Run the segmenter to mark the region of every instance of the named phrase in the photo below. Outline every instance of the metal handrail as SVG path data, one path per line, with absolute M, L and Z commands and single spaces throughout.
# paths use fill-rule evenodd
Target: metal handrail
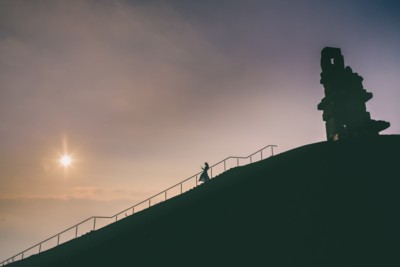
M 80 226 L 89 221 L 93 219 L 93 230 L 90 231 L 96 231 L 96 219 L 114 219 L 115 217 L 115 222 L 118 221 L 118 216 L 125 213 L 127 217 L 126 212 L 132 210 L 132 214 L 131 215 L 135 214 L 135 208 L 147 202 L 149 203 L 148 207 L 151 207 L 151 200 L 163 194 L 164 194 L 164 201 L 168 200 L 168 191 L 177 187 L 180 186 L 180 194 L 184 193 L 183 192 L 183 184 L 188 181 L 194 178 L 196 179 L 195 184 L 197 187 L 198 183 L 197 177 L 203 172 L 200 172 L 196 174 L 146 199 L 124 210 L 119 212 L 112 216 L 93 216 L 82 221 L 66 229 L 61 232 L 50 237 L 7 259 L 0 263 L 0 266 L 3 266 L 11 262 L 24 259 L 24 254 L 29 251 L 37 247 L 38 249 L 38 253 L 42 253 L 42 247 L 46 242 L 51 240 L 57 238 L 57 245 L 53 246 L 54 247 L 60 245 L 60 241 L 61 235 L 71 230 L 75 229 L 75 237 L 74 237 L 61 243 L 64 243 L 78 237 L 78 231 Z M 224 165 L 224 172 L 227 170 L 226 165 L 227 161 L 231 159 L 236 159 L 236 167 L 240 167 L 239 160 L 245 160 L 250 158 L 250 163 L 253 163 L 253 158 L 256 154 L 260 153 L 260 160 L 264 159 L 263 158 L 263 151 L 270 147 L 270 155 L 274 157 L 274 152 L 273 150 L 276 145 L 269 145 L 262 148 L 246 157 L 239 157 L 231 156 L 224 159 L 216 163 L 209 168 L 211 174 L 210 178 L 213 178 L 213 168 L 214 168 L 223 163 Z M 108 225 L 112 223 L 106 224 Z

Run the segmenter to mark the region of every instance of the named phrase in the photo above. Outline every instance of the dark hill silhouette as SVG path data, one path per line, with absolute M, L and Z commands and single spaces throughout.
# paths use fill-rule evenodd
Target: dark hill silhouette
M 301 147 L 253 164 L 233 169 L 188 192 L 101 229 L 42 253 L 10 265 L 14 267 L 57 266 L 215 266 L 400 266 L 400 217 L 399 213 L 400 195 L 399 163 L 400 136 L 392 135 L 318 143 Z

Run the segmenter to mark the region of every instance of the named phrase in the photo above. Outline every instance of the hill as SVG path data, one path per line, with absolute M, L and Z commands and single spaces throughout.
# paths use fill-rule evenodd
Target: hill
M 400 246 L 400 216 L 398 210 L 400 202 L 399 156 L 400 146 L 400 136 L 392 135 L 332 142 L 323 142 L 304 146 L 256 163 L 232 169 L 206 183 L 188 192 L 101 229 L 42 253 L 9 265 L 13 267 L 52 266 L 264 266 L 400 266 L 399 250 Z

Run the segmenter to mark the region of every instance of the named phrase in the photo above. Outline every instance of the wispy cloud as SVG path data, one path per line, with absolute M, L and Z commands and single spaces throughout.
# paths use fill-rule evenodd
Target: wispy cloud
M 280 151 L 325 139 L 324 125 L 316 105 L 323 96 L 323 87 L 318 83 L 320 50 L 325 45 L 342 46 L 347 62 L 364 77 L 365 85 L 377 96 L 369 104 L 373 117 L 391 121 L 390 133 L 398 133 L 399 95 L 399 63 L 398 6 L 391 1 L 372 3 L 361 1 L 284 1 L 280 0 L 258 1 L 157 1 L 37 0 L 0 0 L 0 216 L 0 223 L 9 225 L 0 229 L 6 248 L 18 235 L 21 241 L 39 230 L 47 231 L 49 221 L 44 228 L 42 219 L 51 215 L 53 226 L 72 223 L 95 214 L 110 214 L 142 200 L 164 188 L 199 171 L 203 161 L 216 162 L 230 155 L 246 155 L 269 143 L 277 144 Z M 76 164 L 65 173 L 58 165 L 57 158 L 62 148 L 61 138 L 68 135 L 69 148 L 75 152 Z
M 186 137 L 196 132 L 204 132 L 205 118 L 218 107 L 215 100 L 219 96 L 218 91 L 228 87 L 221 84 L 229 71 L 235 68 L 230 59 L 220 54 L 204 35 L 167 5 L 150 5 L 120 1 L 111 2 L 97 1 L 46 1 L 30 2 L 18 1 L 3 1 L 0 12 L 0 144 L 2 151 L 0 158 L 1 173 L 0 188 L 9 188 L 2 193 L 12 190 L 8 185 L 11 180 L 20 183 L 31 183 L 37 185 L 22 193 L 43 194 L 38 188 L 56 187 L 54 180 L 39 178 L 56 174 L 42 171 L 52 169 L 54 162 L 38 164 L 38 158 L 51 157 L 45 153 L 56 146 L 60 135 L 68 134 L 79 148 L 84 148 L 86 155 L 94 164 L 90 166 L 91 175 L 100 177 L 109 170 L 114 161 L 127 159 L 127 155 L 132 159 L 147 156 L 161 145 L 170 144 L 177 141 L 184 132 Z M 25 191 L 22 186 L 17 191 Z M 213 90 L 213 97 L 208 96 Z
M 125 200 L 142 200 L 150 196 L 157 191 L 125 190 L 127 189 L 91 187 L 88 187 L 76 187 L 64 194 L 54 195 L 1 195 L 0 200 L 16 201 L 20 200 L 23 201 L 27 201 L 66 200 L 89 200 L 102 201 Z
M 0 232 L 1 242 L 0 258 L 3 259 L 11 256 L 22 250 L 27 248 L 40 241 L 92 216 L 110 216 L 133 205 L 141 200 L 145 197 L 146 193 L 142 192 L 132 192 L 119 189 L 109 190 L 105 190 L 97 188 L 76 188 L 68 194 L 57 196 L 0 196 Z

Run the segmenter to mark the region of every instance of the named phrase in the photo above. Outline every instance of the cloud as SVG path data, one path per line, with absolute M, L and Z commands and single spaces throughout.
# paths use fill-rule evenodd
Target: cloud
M 191 112 L 199 111 L 203 105 L 202 101 L 210 90 L 217 92 L 219 87 L 212 88 L 202 83 L 217 79 L 229 69 L 230 62 L 219 54 L 195 28 L 166 6 L 131 5 L 122 0 L 114 3 L 98 1 L 49 1 L 35 2 L 11 1 L 4 5 L 9 14 L 5 14 L 3 30 L 4 35 L 0 40 L 1 101 L 0 114 L 5 135 L 3 140 L 20 137 L 21 141 L 43 138 L 50 133 L 57 134 L 64 130 L 75 129 L 76 134 L 94 147 L 101 143 L 104 149 L 113 150 L 118 144 L 114 139 L 146 139 L 150 136 L 156 137 L 156 133 L 161 129 L 165 135 L 184 123 L 187 116 L 181 111 L 190 107 Z M 202 100 L 193 98 L 203 96 Z
M 140 197 L 144 198 L 154 192 L 135 191 L 122 189 L 99 188 L 97 187 L 75 187 L 70 194 L 65 196 L 65 198 L 70 199 L 80 199 L 103 200 L 118 200 L 123 199 L 132 200 L 137 199 Z
M 398 5 L 342 1 L 337 2 L 319 1 L 308 5 L 304 2 L 276 1 L 125 1 L 2 0 L 0 4 L 0 223 L 0 233 L 9 250 L 0 253 L 11 254 L 27 242 L 40 240 L 91 215 L 109 215 L 130 206 L 199 171 L 199 162 L 216 162 L 230 155 L 247 155 L 267 144 L 277 144 L 279 152 L 307 143 L 324 140 L 324 126 L 316 106 L 324 92 L 319 82 L 319 51 L 325 45 L 342 46 L 346 62 L 364 76 L 366 88 L 380 88 L 371 104 L 382 109 L 382 115 L 371 114 L 373 118 L 392 121 L 391 133 L 398 131 L 398 91 L 395 87 L 398 81 Z M 64 173 L 56 161 L 63 147 L 62 142 L 64 136 L 68 137 L 69 148 L 77 160 L 74 167 Z
M 0 199 L 0 232 L 2 248 L 0 252 L 0 258 L 4 259 L 13 255 L 63 230 L 92 216 L 110 216 L 133 205 L 145 197 L 141 195 L 136 195 L 136 199 L 133 197 L 123 197 L 123 195 L 128 195 L 133 192 L 118 192 L 118 190 L 111 190 L 115 192 L 106 192 L 98 193 L 103 190 L 92 188 L 78 188 L 68 195 L 62 196 L 28 196 L 22 197 L 12 196 L 8 197 L 3 195 Z
M 21 196 L 13 195 L 4 195 L 0 196 L 0 200 L 7 201 L 56 201 L 60 200 L 64 201 L 73 200 L 83 200 L 104 201 L 125 200 L 136 201 L 143 200 L 148 197 L 155 193 L 155 191 L 131 190 L 115 188 L 103 188 L 91 186 L 86 187 L 76 187 L 64 194 L 54 195 L 25 195 Z
M 0 13 L 0 136 L 1 155 L 0 194 L 35 195 L 63 195 L 74 197 L 73 193 L 65 193 L 80 184 L 68 184 L 65 188 L 60 182 L 62 174 L 55 161 L 60 151 L 61 136 L 68 135 L 71 147 L 83 161 L 76 165 L 75 177 L 91 185 L 117 187 L 121 184 L 111 185 L 110 176 L 116 177 L 113 182 L 117 183 L 129 176 L 145 177 L 148 173 L 140 173 L 135 170 L 143 167 L 138 163 L 158 157 L 159 162 L 152 162 L 152 166 L 165 165 L 165 157 L 176 158 L 186 144 L 203 142 L 211 129 L 215 128 L 215 140 L 225 133 L 219 129 L 222 122 L 226 122 L 225 114 L 235 115 L 241 109 L 252 104 L 250 98 L 242 99 L 258 80 L 248 71 L 243 73 L 243 65 L 234 63 L 235 59 L 227 56 L 195 24 L 190 22 L 174 9 L 166 5 L 148 5 L 135 2 L 117 1 L 87 1 L 4 1 Z M 102 192 L 111 198 L 116 197 L 110 192 L 82 190 L 75 193 L 75 197 L 98 197 Z M 154 178 L 165 174 L 160 169 Z M 239 86 L 247 89 L 237 94 Z M 230 125 L 237 123 L 228 119 Z
M 0 4 L 0 144 L 1 188 L 13 191 L 28 191 L 23 183 L 36 184 L 29 189 L 40 195 L 47 194 L 39 191 L 58 182 L 54 177 L 58 173 L 44 170 L 53 170 L 53 155 L 57 155 L 59 138 L 66 133 L 75 148 L 88 159 L 80 177 L 100 177 L 92 185 L 113 175 L 116 182 L 132 174 L 143 176 L 147 173 L 137 173 L 134 161 L 150 161 L 153 166 L 168 165 L 165 159 L 177 158 L 191 150 L 204 150 L 201 159 L 211 153 L 205 150 L 221 148 L 220 153 L 238 153 L 239 149 L 231 152 L 221 152 L 240 143 L 244 150 L 250 135 L 255 147 L 262 146 L 267 138 L 275 143 L 282 138 L 282 132 L 293 133 L 281 143 L 288 148 L 323 137 L 323 125 L 315 106 L 322 97 L 323 89 L 318 83 L 319 67 L 319 49 L 327 42 L 334 39 L 347 39 L 350 31 L 358 31 L 351 36 L 362 36 L 364 41 L 371 36 L 369 28 L 364 26 L 362 31 L 352 24 L 343 31 L 342 12 L 352 13 L 351 4 L 343 11 L 340 5 L 332 4 L 327 8 L 325 3 L 310 5 L 296 4 L 300 8 L 287 9 L 287 2 L 273 1 L 266 3 L 255 1 L 247 4 L 237 1 L 229 2 L 229 12 L 225 12 L 227 3 L 217 5 L 213 2 L 186 3 L 155 1 L 5 1 Z M 361 25 L 364 14 L 357 13 L 357 25 Z M 333 21 L 337 21 L 330 32 L 325 29 Z M 16 181 L 14 188 L 9 186 L 10 181 Z M 353 14 L 345 17 L 346 21 L 353 18 Z M 363 47 L 371 44 L 363 41 Z

